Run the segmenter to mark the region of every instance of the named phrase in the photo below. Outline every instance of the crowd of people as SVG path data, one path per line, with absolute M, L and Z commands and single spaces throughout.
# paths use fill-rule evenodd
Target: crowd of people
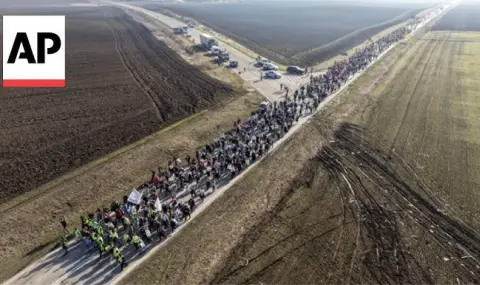
M 360 49 L 351 57 L 341 62 L 337 62 L 323 75 L 310 78 L 310 83 L 295 91 L 290 98 L 287 93 L 284 100 L 272 103 L 263 103 L 248 119 L 235 121 L 231 130 L 222 134 L 212 142 L 196 152 L 194 157 L 174 158 L 165 167 L 152 171 L 150 181 L 137 188 L 135 198 L 126 195 L 121 202 L 112 202 L 110 206 L 81 217 L 81 228 L 73 230 L 72 235 L 82 240 L 87 248 L 96 248 L 101 259 L 104 255 L 110 254 L 115 258 L 122 269 L 127 263 L 126 252 L 142 251 L 148 244 L 164 240 L 184 222 L 189 219 L 191 214 L 202 201 L 220 186 L 228 182 L 261 158 L 285 135 L 300 118 L 313 113 L 324 99 L 336 91 L 357 73 L 364 69 L 383 52 L 417 28 L 423 19 L 415 19 L 409 24 Z M 62 238 L 62 246 L 68 255 L 67 238 Z M 68 233 L 66 222 L 62 220 L 62 225 Z

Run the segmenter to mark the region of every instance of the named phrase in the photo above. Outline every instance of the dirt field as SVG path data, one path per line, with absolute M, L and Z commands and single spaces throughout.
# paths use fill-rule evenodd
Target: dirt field
M 136 22 L 119 9 L 103 7 L 99 8 L 53 8 L 46 10 L 27 10 L 36 14 L 58 13 L 67 15 L 67 89 L 1 89 L 0 96 L 2 111 L 0 115 L 0 202 L 4 202 L 49 181 L 70 170 L 144 137 L 165 126 L 232 97 L 234 93 L 231 87 L 212 79 L 197 69 L 190 66 L 164 44 L 154 38 L 148 30 Z M 4 10 L 6 14 L 25 12 L 25 10 Z
M 175 5 L 143 4 L 145 8 L 160 11 L 167 9 L 175 13 L 192 18 L 256 52 L 282 64 L 312 64 L 320 62 L 345 51 L 363 42 L 373 35 L 391 26 L 407 20 L 429 5 L 421 4 L 415 4 L 398 6 L 376 5 L 369 3 L 344 4 L 303 2 L 295 2 L 267 3 L 207 4 L 179 4 Z
M 256 169 L 219 199 L 192 224 L 122 283 L 168 284 L 177 283 L 287 283 L 345 283 L 456 284 L 480 282 L 480 233 L 476 230 L 480 224 L 479 195 L 476 191 L 479 181 L 479 149 L 480 136 L 477 118 L 480 83 L 474 72 L 480 57 L 480 35 L 436 32 L 400 44 L 391 53 L 357 81 L 327 109 Z

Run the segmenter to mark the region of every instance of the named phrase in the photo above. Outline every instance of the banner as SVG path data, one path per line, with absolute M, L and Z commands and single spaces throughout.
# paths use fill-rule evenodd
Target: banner
M 128 199 L 127 201 L 134 204 L 140 204 L 142 196 L 141 192 L 140 194 L 136 189 L 133 189 L 133 190 L 128 197 Z
M 162 210 L 162 206 L 160 201 L 158 197 L 157 198 L 155 202 L 155 207 L 157 211 L 161 211 Z

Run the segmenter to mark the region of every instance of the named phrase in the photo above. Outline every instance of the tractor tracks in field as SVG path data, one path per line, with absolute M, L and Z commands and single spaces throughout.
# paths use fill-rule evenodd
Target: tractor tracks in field
M 425 193 L 431 191 L 413 172 L 412 168 L 403 161 L 374 146 L 366 138 L 365 131 L 356 126 L 344 125 L 335 134 L 335 143 L 325 147 L 317 157 L 317 161 L 328 172 L 330 179 L 342 190 L 351 194 L 358 204 L 362 239 L 361 245 L 365 248 L 361 263 L 366 267 L 372 279 L 377 283 L 434 283 L 434 279 L 410 251 L 407 243 L 408 239 L 404 225 L 413 223 L 434 239 L 441 251 L 433 254 L 442 254 L 456 263 L 459 281 L 470 283 L 480 283 L 480 235 L 464 223 L 444 213 L 437 200 L 429 198 Z
M 128 52 L 126 52 L 121 42 L 119 32 L 116 28 L 114 24 L 111 23 L 111 20 L 106 18 L 106 22 L 110 29 L 113 35 L 115 43 L 115 48 L 120 57 L 121 60 L 127 71 L 147 97 L 151 103 L 156 116 L 160 123 L 166 122 L 164 116 L 160 111 L 161 107 L 155 99 L 156 95 L 148 86 L 140 74 L 136 72 L 134 67 L 132 67 L 129 61 L 128 56 Z
M 428 55 L 421 68 L 421 72 L 415 83 L 413 90 L 409 95 L 409 96 L 403 116 L 400 121 L 401 122 L 398 128 L 395 136 L 391 145 L 393 148 L 396 144 L 399 137 L 399 133 L 401 132 L 404 127 L 410 110 L 413 97 L 417 95 L 416 93 L 419 87 L 421 86 L 420 83 L 425 74 L 425 72 L 434 53 L 435 53 L 439 46 L 444 44 L 444 41 L 441 42 L 435 41 L 434 46 L 431 50 L 428 51 Z M 425 50 L 421 53 L 419 62 L 421 64 Z M 411 80 L 405 82 L 408 84 Z M 416 70 L 418 66 L 415 66 Z

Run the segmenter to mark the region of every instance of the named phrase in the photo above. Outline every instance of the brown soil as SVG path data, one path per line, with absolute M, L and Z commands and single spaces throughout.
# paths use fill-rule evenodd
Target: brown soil
M 135 141 L 171 123 L 230 98 L 234 92 L 231 87 L 211 78 L 186 63 L 177 54 L 155 38 L 149 31 L 119 9 L 102 7 L 104 8 L 72 8 L 68 10 L 54 9 L 67 15 L 67 89 L 1 89 L 0 96 L 2 111 L 0 115 L 0 202 L 4 202 L 55 178 L 68 171 Z M 44 10 L 31 10 L 38 14 L 51 13 Z

